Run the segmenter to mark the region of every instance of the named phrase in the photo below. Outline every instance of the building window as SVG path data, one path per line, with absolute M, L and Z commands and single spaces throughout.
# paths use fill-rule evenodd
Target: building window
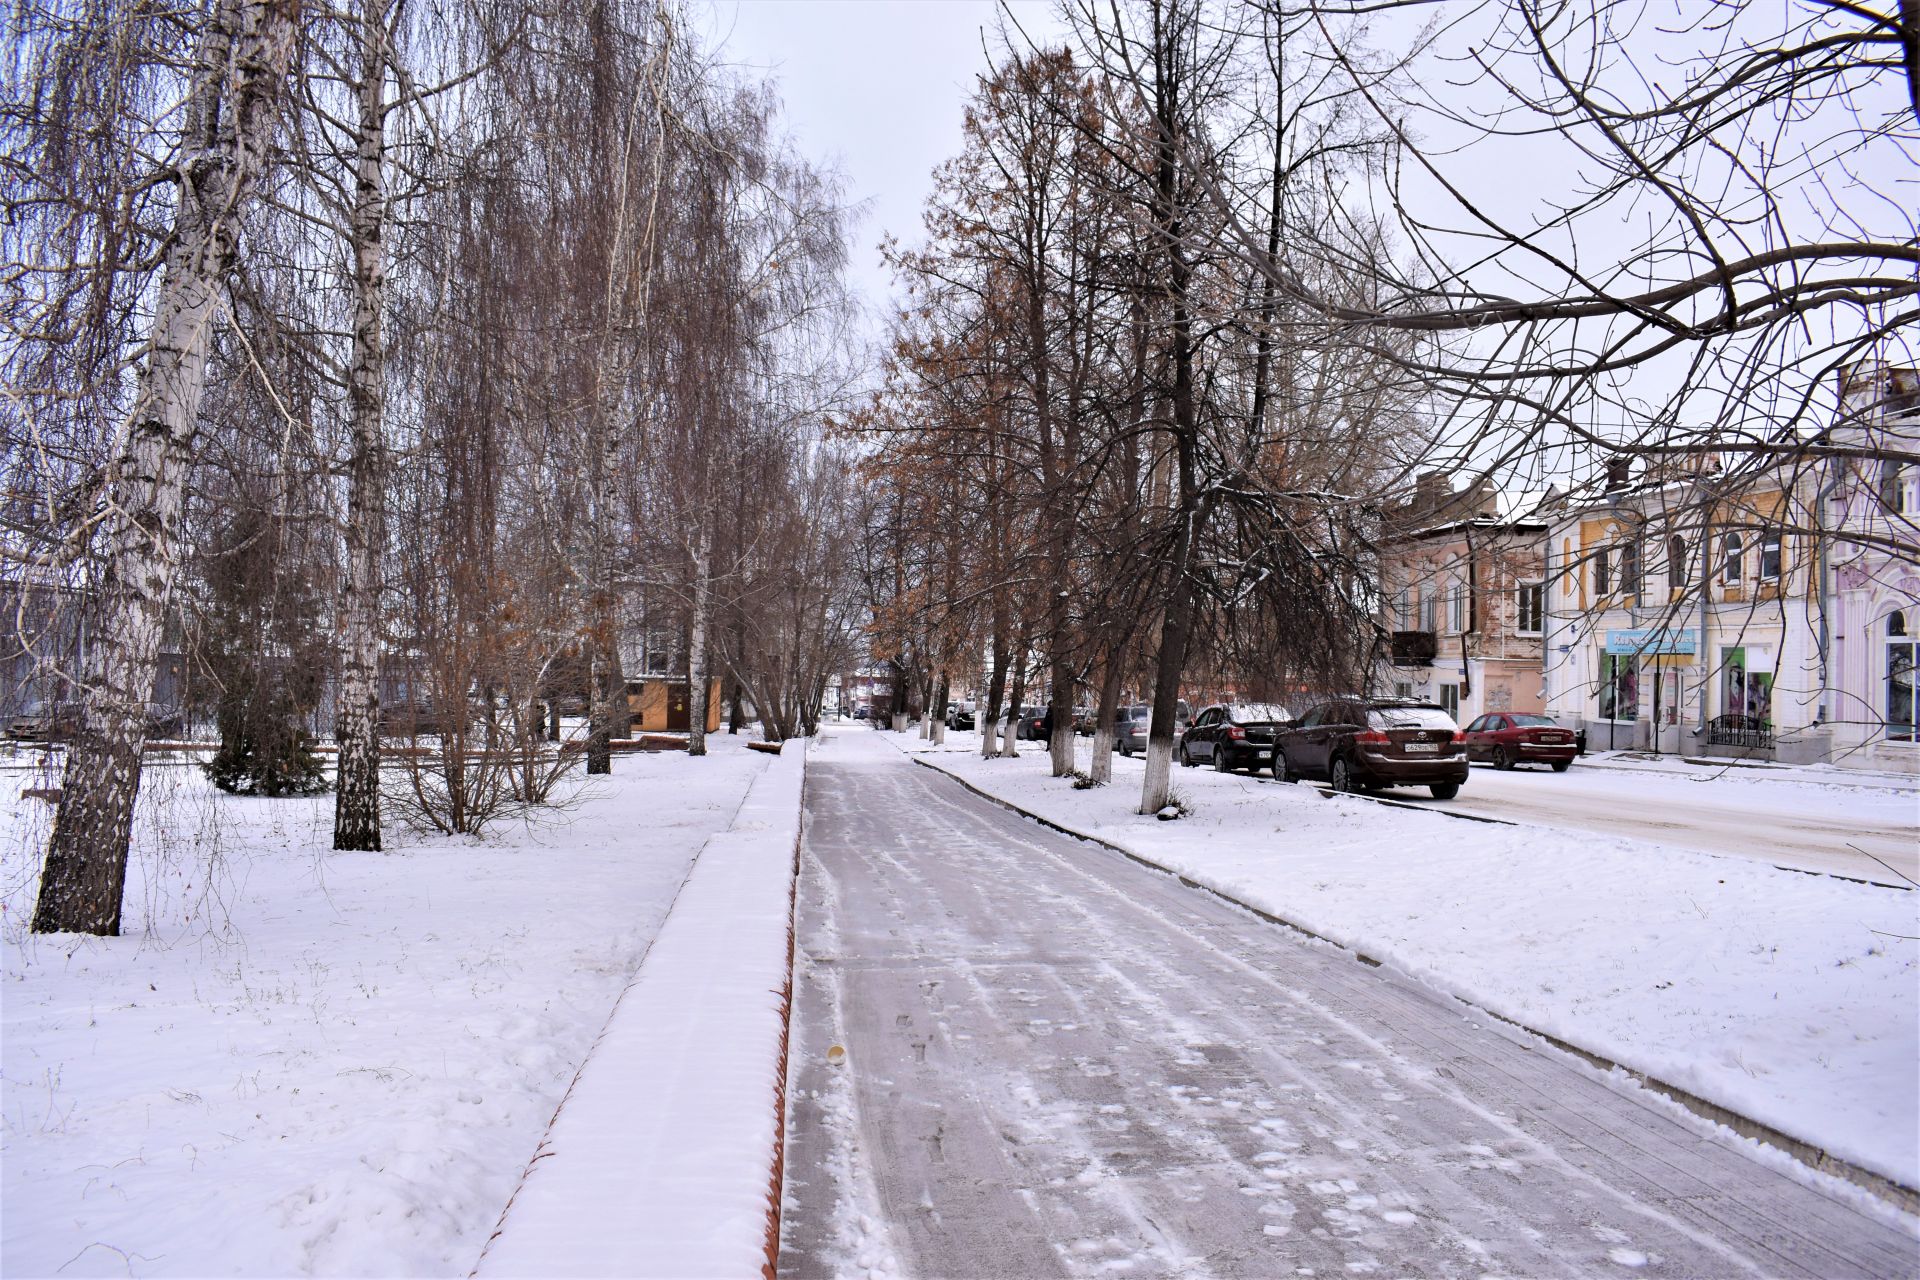
M 1669 538 L 1667 542 L 1668 565 L 1667 570 L 1669 585 L 1672 590 L 1684 589 L 1688 576 L 1687 557 L 1687 545 L 1685 539 L 1677 534 Z
M 1634 720 L 1638 718 L 1637 665 L 1633 655 L 1602 654 L 1601 682 L 1597 691 L 1599 719 Z
M 1397 593 L 1395 605 L 1395 613 L 1397 625 L 1400 630 L 1412 630 L 1415 617 L 1415 604 L 1410 589 L 1404 588 Z
M 1404 700 L 1411 700 L 1413 696 L 1413 684 L 1408 681 L 1396 681 L 1395 686 L 1395 697 Z
M 1449 631 L 1457 634 L 1466 632 L 1467 592 L 1465 587 L 1456 584 L 1449 590 Z
M 1769 671 L 1751 671 L 1752 659 L 1745 646 L 1722 648 L 1721 654 L 1722 711 L 1725 715 L 1740 717 L 1750 726 L 1771 726 L 1771 694 L 1773 678 Z
M 1439 703 L 1457 723 L 1459 715 L 1459 684 L 1440 684 L 1439 689 Z
M 1438 629 L 1438 590 L 1427 592 L 1421 602 L 1422 629 L 1435 633 Z
M 1889 459 L 1881 462 L 1878 489 L 1878 497 L 1881 504 L 1889 513 L 1898 514 L 1905 512 L 1905 500 L 1903 466 L 1899 461 Z
M 1767 531 L 1760 537 L 1758 576 L 1761 581 L 1777 581 L 1781 575 L 1782 561 L 1782 536 L 1776 531 Z
M 1920 640 L 1909 633 L 1904 612 L 1896 611 L 1889 616 L 1886 629 L 1886 652 L 1885 733 L 1889 740 L 1911 742 L 1920 741 L 1920 699 L 1916 699 L 1916 662 L 1920 655 Z
M 1726 534 L 1723 540 L 1721 581 L 1726 585 L 1737 585 L 1741 580 L 1744 545 L 1742 535 L 1736 531 Z
M 1604 546 L 1597 551 L 1594 561 L 1594 588 L 1596 596 L 1603 597 L 1609 595 L 1612 590 L 1612 549 Z
M 1619 588 L 1622 593 L 1629 596 L 1637 596 L 1640 589 L 1640 563 L 1639 546 L 1636 540 L 1628 540 L 1619 546 Z
M 1520 634 L 1536 635 L 1542 633 L 1544 618 L 1544 583 L 1522 583 L 1518 588 L 1517 597 L 1518 604 L 1516 629 Z

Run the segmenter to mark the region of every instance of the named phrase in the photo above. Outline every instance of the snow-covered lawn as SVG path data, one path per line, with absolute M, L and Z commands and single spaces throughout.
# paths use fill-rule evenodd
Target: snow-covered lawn
M 0 1244 L 6 1275 L 463 1275 L 469 1273 L 582 1057 L 652 939 L 702 842 L 731 821 L 749 783 L 771 760 L 722 735 L 704 762 L 677 753 L 627 756 L 539 825 L 503 827 L 481 842 L 390 835 L 387 854 L 331 854 L 331 798 L 279 801 L 220 798 L 190 768 L 155 768 L 143 793 L 123 938 L 42 938 L 26 932 L 47 805 L 17 798 L 30 774 L 0 773 L 0 800 L 11 812 L 0 845 L 0 906 L 4 906 L 3 1227 Z
M 1683 1088 L 1914 1188 L 1920 1180 L 1920 894 L 1783 871 L 1758 862 L 1590 833 L 1485 825 L 1206 770 L 1175 770 L 1174 786 L 1193 813 L 1174 823 L 1137 815 L 1142 765 L 1117 759 L 1112 787 L 1083 790 L 1049 776 L 1044 745 L 1023 743 L 1019 760 L 981 760 L 972 734 L 953 734 L 936 761 L 981 789 L 1079 832 L 1111 842 L 1510 1018 Z M 1858 793 L 1797 780 L 1772 782 L 1744 774 L 1732 786 L 1755 801 L 1811 813 L 1846 811 Z M 914 735 L 887 735 L 906 751 L 930 750 Z M 1633 774 L 1622 771 L 1623 803 L 1630 803 Z

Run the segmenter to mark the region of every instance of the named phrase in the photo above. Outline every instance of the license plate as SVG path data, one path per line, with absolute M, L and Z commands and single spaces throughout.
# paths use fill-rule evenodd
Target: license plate
M 1420 753 L 1429 754 L 1435 754 L 1438 750 L 1437 744 L 1425 743 L 1408 743 L 1403 746 L 1405 751 L 1410 754 Z

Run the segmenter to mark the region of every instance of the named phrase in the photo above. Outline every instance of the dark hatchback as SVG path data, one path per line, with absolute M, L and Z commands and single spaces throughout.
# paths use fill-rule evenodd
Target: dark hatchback
M 1425 785 L 1436 799 L 1452 799 L 1469 775 L 1469 763 L 1462 737 L 1452 716 L 1439 705 L 1384 699 L 1342 699 L 1315 706 L 1279 738 L 1274 767 L 1276 776 L 1289 782 L 1301 778 L 1324 778 L 1338 791 Z
M 1276 735 L 1292 722 L 1284 708 L 1267 704 L 1216 704 L 1202 709 L 1182 738 L 1176 751 L 1181 764 L 1192 768 L 1209 760 L 1219 772 L 1228 772 L 1243 769 L 1258 771 L 1273 765 Z

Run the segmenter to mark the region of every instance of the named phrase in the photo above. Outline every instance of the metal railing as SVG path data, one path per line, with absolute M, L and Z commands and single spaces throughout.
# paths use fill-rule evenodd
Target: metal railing
M 1711 745 L 1756 749 L 1771 749 L 1773 745 L 1773 734 L 1771 722 L 1741 714 L 1729 714 L 1710 719 L 1707 728 L 1707 741 Z

